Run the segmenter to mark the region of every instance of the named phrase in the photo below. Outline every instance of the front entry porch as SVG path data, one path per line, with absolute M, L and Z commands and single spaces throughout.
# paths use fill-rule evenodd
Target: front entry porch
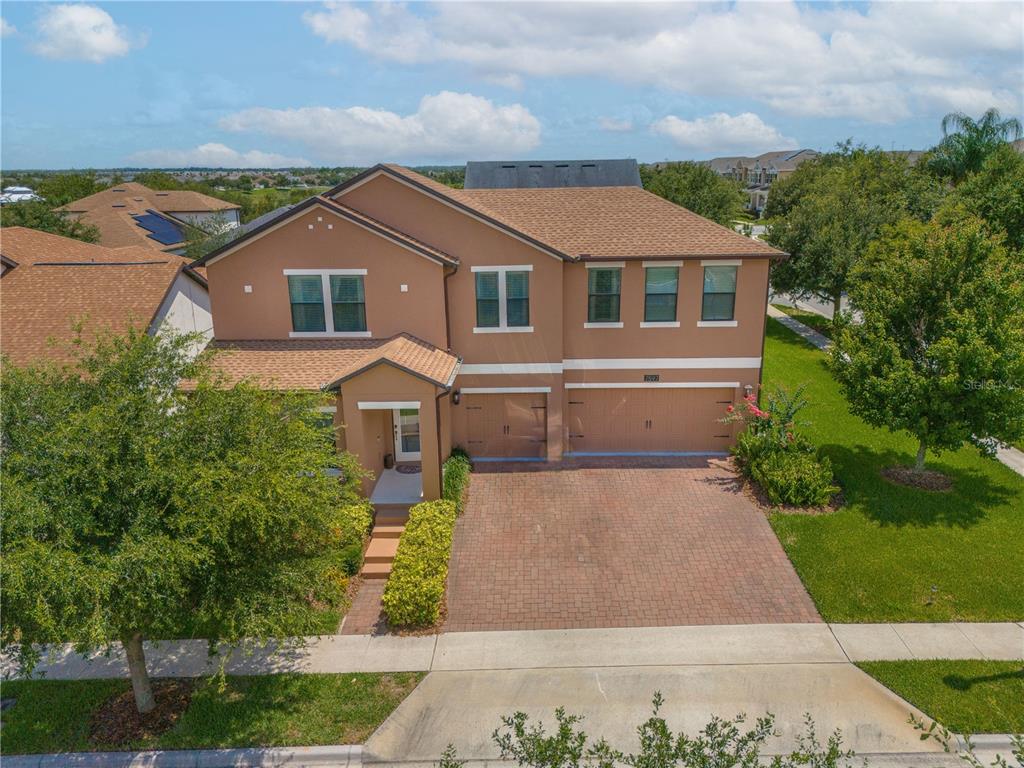
M 413 505 L 423 500 L 423 479 L 422 468 L 417 464 L 400 464 L 396 467 L 382 470 L 371 494 L 370 501 L 376 508 L 382 505 Z

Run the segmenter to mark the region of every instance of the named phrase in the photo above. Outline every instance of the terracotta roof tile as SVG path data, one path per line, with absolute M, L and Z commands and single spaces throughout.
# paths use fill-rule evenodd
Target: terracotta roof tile
M 249 378 L 263 386 L 276 389 L 320 390 L 382 361 L 388 361 L 441 385 L 446 385 L 459 360 L 454 356 L 406 333 L 387 339 L 307 339 L 214 341 L 209 346 L 212 367 L 224 375 L 227 385 Z
M 463 190 L 461 196 L 499 214 L 515 226 L 520 222 L 542 241 L 573 256 L 587 258 L 615 258 L 677 256 L 681 257 L 720 256 L 780 257 L 782 252 L 713 222 L 642 189 L 622 187 L 500 189 Z
M 0 351 L 18 365 L 42 359 L 65 362 L 73 358 L 66 343 L 74 338 L 72 324 L 82 319 L 87 334 L 103 328 L 122 333 L 129 325 L 148 327 L 176 277 L 186 263 L 181 257 L 157 253 L 145 248 L 110 249 L 24 228 L 0 228 L 0 250 L 19 264 L 5 273 L 1 283 L 3 296 L 0 305 Z

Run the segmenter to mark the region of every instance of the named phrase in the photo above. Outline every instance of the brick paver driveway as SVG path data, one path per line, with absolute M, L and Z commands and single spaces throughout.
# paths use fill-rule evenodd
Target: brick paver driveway
M 479 464 L 471 480 L 469 503 L 456 528 L 449 574 L 447 631 L 793 622 L 820 622 L 820 618 L 764 516 L 741 491 L 725 459 L 599 459 L 557 467 L 540 464 Z

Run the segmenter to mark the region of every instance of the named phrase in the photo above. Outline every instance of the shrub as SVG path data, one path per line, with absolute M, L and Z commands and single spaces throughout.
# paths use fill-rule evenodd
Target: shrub
M 338 536 L 340 544 L 344 547 L 357 543 L 361 545 L 371 528 L 373 517 L 373 508 L 368 499 L 363 499 L 343 506 L 339 512 L 339 523 Z
M 758 457 L 750 466 L 750 476 L 761 486 L 771 504 L 783 504 L 801 507 L 825 506 L 839 489 L 833 483 L 833 473 L 830 461 L 826 458 L 818 458 L 812 453 L 790 450 L 769 452 Z
M 472 469 L 472 464 L 468 455 L 463 449 L 456 447 L 452 451 L 448 459 L 443 464 L 443 477 L 442 498 L 455 503 L 456 515 L 461 515 L 464 508 L 466 491 L 469 481 L 469 476 Z
M 455 502 L 445 499 L 423 502 L 412 507 L 405 529 L 401 536 L 391 572 L 387 581 L 382 600 L 385 615 L 392 626 L 430 626 L 437 623 L 444 595 L 454 526 L 457 514 Z

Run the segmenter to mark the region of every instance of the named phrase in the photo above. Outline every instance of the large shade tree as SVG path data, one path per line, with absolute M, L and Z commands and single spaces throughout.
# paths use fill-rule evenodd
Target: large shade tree
M 137 707 L 143 713 L 155 706 L 144 655 L 143 640 L 180 637 L 187 633 L 230 643 L 303 633 L 313 614 L 310 604 L 333 605 L 342 600 L 346 577 L 340 551 L 352 532 L 351 506 L 361 476 L 350 457 L 337 455 L 319 418 L 316 395 L 266 392 L 247 384 L 219 387 L 203 363 L 190 361 L 194 337 L 154 336 L 133 329 L 123 337 L 105 336 L 82 347 L 75 365 L 21 368 L 3 363 L 2 566 L 4 610 L 0 641 L 15 650 L 25 672 L 40 660 L 39 643 L 73 642 L 80 652 L 121 644 L 126 654 Z M 323 468 L 342 465 L 345 482 L 324 473 Z M 178 387 L 183 378 L 196 382 L 190 393 Z
M 1017 118 L 1003 116 L 998 109 L 990 108 L 977 120 L 961 112 L 948 113 L 942 120 L 943 139 L 934 149 L 928 162 L 931 169 L 940 176 L 949 179 L 954 183 L 959 183 L 971 173 L 979 171 L 988 157 L 997 149 L 1008 142 L 1021 138 L 1024 128 Z
M 846 145 L 838 151 L 804 163 L 791 177 L 779 181 L 773 186 L 768 206 L 769 230 L 764 239 L 790 254 L 789 258 L 773 265 L 771 275 L 772 288 L 775 292 L 792 294 L 798 298 L 815 297 L 832 305 L 834 322 L 839 323 L 842 297 L 850 290 L 852 270 L 884 228 L 908 215 L 928 219 L 941 198 L 939 186 L 929 175 L 909 167 L 904 157 L 874 149 Z
M 855 267 L 851 299 L 863 316 L 863 323 L 847 325 L 837 337 L 831 359 L 832 368 L 854 412 L 870 424 L 913 435 L 918 445 L 915 469 L 923 470 L 927 450 L 953 450 L 968 442 L 989 454 L 995 449 L 993 438 L 1009 442 L 1024 436 L 1024 270 L 1024 265 L 1009 255 L 1000 236 L 991 236 L 982 220 L 955 212 L 939 216 L 927 224 L 908 219 L 887 230 Z
M 738 218 L 744 215 L 745 196 L 739 184 L 720 175 L 707 165 L 691 162 L 677 162 L 658 165 L 641 165 L 641 179 L 645 189 L 722 225 L 729 226 Z
M 984 220 L 994 233 L 1005 233 L 1007 246 L 1020 254 L 1024 254 L 1024 155 L 1008 144 L 1003 144 L 991 153 L 977 172 L 971 174 L 952 191 L 947 200 L 948 206 L 958 206 Z

